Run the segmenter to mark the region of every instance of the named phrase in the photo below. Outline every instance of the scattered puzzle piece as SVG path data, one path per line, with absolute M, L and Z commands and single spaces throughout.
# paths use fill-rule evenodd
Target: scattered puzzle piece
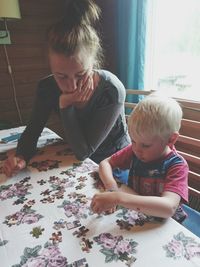
M 80 176 L 77 180 L 80 182 L 85 182 L 87 179 L 87 177 L 85 176 Z
M 43 185 L 47 182 L 43 179 L 41 179 L 41 180 L 36 182 L 40 185 Z
M 54 245 L 60 242 L 62 242 L 62 235 L 61 231 L 59 231 L 56 233 L 54 232 L 49 240 L 51 240 Z
M 35 200 L 30 200 L 22 207 L 25 209 L 29 209 L 35 204 Z
M 89 267 L 89 265 L 87 263 L 86 259 L 84 258 L 79 260 L 72 262 L 74 263 L 68 264 L 67 263 L 66 267 Z
M 123 229 L 130 230 L 133 225 L 127 222 L 128 221 L 121 220 L 117 219 L 119 220 L 116 220 L 117 224 L 120 228 L 121 229 Z
M 58 220 L 60 221 L 55 221 L 54 224 L 53 228 L 57 230 L 59 230 L 63 228 L 65 228 L 67 222 L 62 219 Z
M 48 197 L 41 200 L 39 201 L 42 202 L 43 204 L 48 203 L 54 203 L 55 199 L 55 197 L 53 196 L 48 196 Z
M 40 195 L 46 196 L 51 194 L 49 193 L 53 192 L 52 191 L 48 189 L 46 190 L 41 192 Z
M 21 197 L 15 201 L 14 201 L 13 205 L 24 204 L 24 202 L 28 199 L 23 196 Z
M 89 253 L 91 248 L 92 248 L 93 241 L 91 241 L 88 239 L 82 238 L 82 240 L 80 242 L 81 247 L 82 251 L 84 251 L 88 253 Z
M 79 229 L 74 232 L 73 231 L 73 235 L 74 235 L 78 238 L 82 236 L 86 236 L 86 233 L 90 230 L 88 229 L 84 226 L 81 226 Z
M 42 235 L 42 233 L 44 230 L 44 228 L 41 228 L 41 226 L 37 227 L 34 227 L 30 233 L 30 235 L 31 233 L 33 237 L 38 238 L 39 238 L 40 235 Z
M 76 190 L 80 190 L 86 186 L 86 184 L 82 182 L 80 182 L 79 185 L 78 184 L 75 188 Z
M 68 222 L 66 223 L 67 227 L 68 230 L 76 228 L 80 226 L 81 226 L 81 225 L 80 221 L 76 220 L 72 222 Z

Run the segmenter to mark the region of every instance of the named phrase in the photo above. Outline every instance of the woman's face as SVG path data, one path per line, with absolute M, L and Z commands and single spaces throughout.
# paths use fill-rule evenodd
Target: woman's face
M 91 73 L 92 69 L 91 59 L 89 58 L 84 60 L 80 60 L 80 57 L 76 56 L 70 56 L 68 57 L 62 54 L 59 54 L 51 51 L 49 54 L 49 60 L 52 73 L 61 91 L 65 94 L 74 92 L 77 88 L 81 80 L 83 80 Z

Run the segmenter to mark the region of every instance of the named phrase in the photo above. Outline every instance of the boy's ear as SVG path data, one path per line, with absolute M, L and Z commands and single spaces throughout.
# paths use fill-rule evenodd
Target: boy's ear
M 170 136 L 168 141 L 168 145 L 171 147 L 175 144 L 179 136 L 179 133 L 177 132 L 173 132 L 175 133 L 171 134 L 171 136 Z

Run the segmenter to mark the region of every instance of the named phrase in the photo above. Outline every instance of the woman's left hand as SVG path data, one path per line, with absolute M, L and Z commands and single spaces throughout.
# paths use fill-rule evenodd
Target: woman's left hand
M 94 72 L 88 72 L 90 73 L 86 73 L 83 78 L 79 81 L 78 82 L 77 87 L 75 91 L 71 93 L 66 93 L 61 94 L 59 101 L 59 104 L 60 108 L 65 108 L 69 106 L 73 105 L 79 108 L 80 107 L 84 106 L 88 101 L 93 93 L 94 88 L 93 73 Z

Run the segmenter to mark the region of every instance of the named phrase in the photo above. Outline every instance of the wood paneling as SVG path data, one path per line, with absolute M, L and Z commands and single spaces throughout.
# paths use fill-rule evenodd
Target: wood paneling
M 15 84 L 17 100 L 19 105 L 24 125 L 26 124 L 30 116 L 31 111 L 35 95 L 37 84 L 40 79 L 50 73 L 46 52 L 46 32 L 49 26 L 57 20 L 62 14 L 64 0 L 20 0 L 21 20 L 9 20 L 7 23 L 10 34 L 12 44 L 6 46 Z M 0 44 L 0 121 L 8 121 L 13 126 L 19 126 L 20 122 L 16 107 L 16 104 L 14 100 L 14 94 L 10 75 L 9 75 L 4 46 Z M 56 116 L 53 116 L 49 122 L 50 125 L 60 133 L 59 127 L 60 123 Z M 2 20 L 0 23 L 0 29 L 5 29 Z

